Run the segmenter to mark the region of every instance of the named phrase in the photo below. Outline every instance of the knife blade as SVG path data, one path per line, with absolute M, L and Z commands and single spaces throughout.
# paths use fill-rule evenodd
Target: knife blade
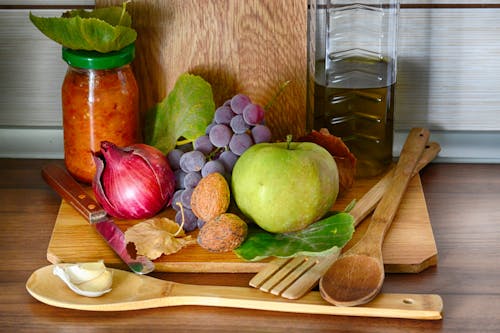
M 124 234 L 120 228 L 115 224 L 113 220 L 97 202 L 92 197 L 88 195 L 80 184 L 61 166 L 54 164 L 50 164 L 42 168 L 42 178 L 64 199 L 82 215 L 86 218 L 89 222 L 115 252 L 128 266 L 134 273 L 141 274 L 146 274 L 152 272 L 155 267 L 153 262 L 145 256 L 137 256 L 134 258 L 128 251 Z

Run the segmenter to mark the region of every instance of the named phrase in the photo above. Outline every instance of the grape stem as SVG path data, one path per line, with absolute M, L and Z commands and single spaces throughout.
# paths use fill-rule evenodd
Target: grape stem
M 291 81 L 289 80 L 281 84 L 277 92 L 268 103 L 264 106 L 264 110 L 269 111 L 269 110 L 273 105 L 276 101 L 279 96 L 280 96 Z
M 179 140 L 176 142 L 176 146 L 180 146 L 193 142 L 193 140 L 189 139 L 185 139 L 183 140 Z
M 177 202 L 176 205 L 178 205 L 180 208 L 182 220 L 181 224 L 178 229 L 177 231 L 174 235 L 174 237 L 177 237 L 183 229 L 183 227 L 185 220 L 183 206 L 181 203 Z
M 227 148 L 222 147 L 218 147 L 208 154 L 207 159 L 210 160 L 215 159 L 213 158 L 217 156 L 217 154 L 218 154 L 222 151 L 226 149 Z

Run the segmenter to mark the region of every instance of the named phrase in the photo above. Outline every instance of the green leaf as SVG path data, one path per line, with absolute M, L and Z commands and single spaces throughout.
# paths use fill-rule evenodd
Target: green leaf
M 34 15 L 30 12 L 29 16 L 32 23 L 44 34 L 51 39 L 65 47 L 76 50 L 86 50 L 97 51 L 103 53 L 119 50 L 135 41 L 137 37 L 137 33 L 131 26 L 131 16 L 121 7 L 110 7 L 97 9 L 93 11 L 75 10 L 64 13 L 62 17 L 39 17 Z
M 88 11 L 81 9 L 73 10 L 63 13 L 63 17 L 68 18 L 76 17 L 87 18 L 94 18 L 102 20 L 113 26 L 119 26 L 131 27 L 132 20 L 130 15 L 126 11 L 124 7 L 109 7 L 105 8 L 98 8 L 92 11 Z
M 272 256 L 285 258 L 300 255 L 316 256 L 324 255 L 340 250 L 352 237 L 354 231 L 353 216 L 347 213 L 342 212 L 330 216 L 313 224 L 306 228 L 297 232 L 289 233 L 275 234 L 267 232 L 255 226 L 249 227 L 249 232 L 247 237 L 241 246 L 234 250 L 237 256 L 248 261 L 257 261 Z
M 145 140 L 147 144 L 154 146 L 166 154 L 175 147 L 176 142 L 181 137 L 189 141 L 193 141 L 200 136 L 205 135 L 205 130 L 212 120 L 215 110 L 215 103 L 213 97 L 212 89 L 209 83 L 199 76 L 184 73 L 177 80 L 173 89 L 165 99 L 147 112 L 145 126 Z

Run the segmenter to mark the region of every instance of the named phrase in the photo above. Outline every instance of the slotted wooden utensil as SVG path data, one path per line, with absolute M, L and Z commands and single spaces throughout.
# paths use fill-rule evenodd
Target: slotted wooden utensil
M 322 297 L 332 304 L 346 306 L 354 306 L 364 304 L 370 301 L 380 292 L 385 276 L 382 254 L 382 245 L 387 231 L 392 223 L 417 163 L 424 150 L 430 135 L 428 130 L 420 128 L 414 128 L 410 132 L 403 147 L 390 184 L 376 208 L 372 216 L 368 229 L 361 239 L 338 259 L 332 265 L 322 277 L 319 284 Z
M 277 258 L 272 261 L 262 270 L 253 277 L 249 283 L 253 287 L 260 289 L 262 291 L 267 292 L 290 299 L 296 299 L 302 297 L 316 285 L 318 281 L 337 259 L 340 253 L 334 253 L 327 256 L 298 256 L 291 258 Z M 354 216 L 354 227 L 360 223 L 373 211 L 388 187 L 394 175 L 394 169 L 392 169 L 371 188 L 356 204 L 350 213 Z M 426 147 L 413 173 L 415 175 L 436 157 L 440 150 L 440 145 L 435 142 L 431 142 Z

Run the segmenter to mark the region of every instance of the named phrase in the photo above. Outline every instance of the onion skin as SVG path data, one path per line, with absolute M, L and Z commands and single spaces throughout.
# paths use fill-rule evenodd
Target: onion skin
M 100 154 L 94 154 L 94 159 L 97 169 L 92 185 L 93 190 L 97 200 L 108 214 L 117 218 L 128 219 L 138 219 L 149 218 L 155 215 L 164 207 L 170 204 L 175 188 L 175 176 L 168 163 L 166 156 L 156 148 L 143 144 L 135 144 L 125 148 L 121 148 L 110 142 L 102 141 Z

